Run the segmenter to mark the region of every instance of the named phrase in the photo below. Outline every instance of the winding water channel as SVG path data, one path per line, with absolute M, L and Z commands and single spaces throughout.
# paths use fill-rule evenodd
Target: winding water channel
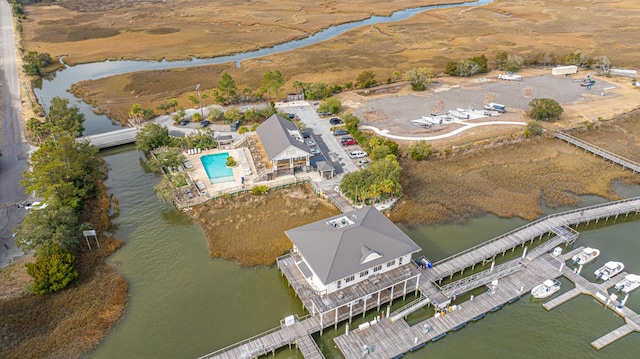
M 179 212 L 157 200 L 151 188 L 159 179 L 156 174 L 145 172 L 140 154 L 131 146 L 103 152 L 110 167 L 108 185 L 119 201 L 121 214 L 116 220 L 116 236 L 125 240 L 126 245 L 108 259 L 130 283 L 130 299 L 126 315 L 92 354 L 91 358 L 194 358 L 277 326 L 280 319 L 291 314 L 303 314 L 300 302 L 274 267 L 243 268 L 231 262 L 208 259 L 205 238 L 201 228 Z M 599 352 L 591 348 L 590 342 L 621 325 L 623 320 L 588 297 L 581 296 L 548 313 L 536 302 L 526 297 L 416 352 L 408 354 L 404 358 L 451 357 L 499 358 L 510 357 L 632 358 L 640 351 L 640 341 L 635 332 Z M 87 104 L 75 101 L 67 91 L 75 82 L 137 71 L 228 63 L 237 65 L 243 60 L 291 50 L 329 39 L 355 27 L 377 23 L 399 21 L 426 10 L 445 7 L 483 5 L 493 0 L 482 0 L 474 3 L 417 8 L 398 12 L 389 17 L 374 17 L 361 21 L 332 27 L 307 38 L 247 53 L 210 59 L 169 62 L 112 61 L 74 66 L 58 72 L 52 80 L 45 80 L 36 91 L 38 98 L 46 104 L 55 96 L 67 97 L 79 106 L 86 117 L 86 134 L 105 132 L 118 128 L 104 116 L 95 115 Z M 431 260 L 443 258 L 524 224 L 521 219 L 502 219 L 488 215 L 463 224 L 401 228 L 416 241 Z M 583 271 L 586 277 L 607 260 L 623 260 L 629 273 L 640 273 L 640 242 L 636 239 L 640 229 L 640 220 L 581 233 L 577 245 L 600 248 L 603 254 Z M 336 331 L 330 330 L 316 340 L 327 358 L 341 358 L 332 341 L 333 336 L 344 333 L 344 323 Z M 430 309 L 423 309 L 407 318 L 411 324 L 433 314 Z M 276 353 L 275 358 L 302 358 L 298 352 L 287 348 Z M 640 312 L 640 294 L 634 293 L 626 304 L 631 308 Z M 618 188 L 624 196 L 640 195 L 640 188 Z M 602 202 L 600 198 L 585 197 L 581 206 Z M 562 291 L 570 289 L 569 283 L 564 281 Z

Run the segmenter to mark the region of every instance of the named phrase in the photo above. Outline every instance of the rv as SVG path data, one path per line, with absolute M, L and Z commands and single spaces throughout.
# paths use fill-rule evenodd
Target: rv
M 569 76 L 570 74 L 574 74 L 578 72 L 578 67 L 574 65 L 569 65 L 571 66 L 561 66 L 555 67 L 553 68 L 551 73 L 555 76 L 562 75 Z
M 495 111 L 502 113 L 503 113 L 507 110 L 506 109 L 505 105 L 494 103 L 490 103 L 484 106 L 484 110 Z
M 522 81 L 522 76 L 518 75 L 508 74 L 499 74 L 498 78 L 507 81 Z

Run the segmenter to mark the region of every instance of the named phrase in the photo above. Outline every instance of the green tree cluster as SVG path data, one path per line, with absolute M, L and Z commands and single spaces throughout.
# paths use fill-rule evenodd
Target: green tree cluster
M 368 167 L 358 171 L 346 174 L 340 184 L 340 188 L 344 195 L 352 199 L 357 203 L 375 201 L 394 196 L 398 196 L 402 194 L 402 188 L 399 181 L 400 175 L 400 167 L 398 162 L 396 156 L 389 154 L 385 158 L 374 160 Z
M 263 76 L 262 81 L 262 89 L 268 93 L 269 100 L 271 100 L 271 92 L 273 91 L 275 95 L 276 101 L 279 97 L 279 93 L 283 86 L 284 86 L 285 82 L 281 73 L 279 70 L 272 71 L 268 69 Z
M 374 72 L 371 70 L 365 70 L 359 74 L 356 80 L 355 86 L 358 88 L 369 88 L 375 86 L 377 83 Z
M 29 51 L 23 58 L 23 70 L 29 75 L 43 76 L 42 69 L 48 66 L 53 62 L 49 53 L 39 53 L 36 51 Z
M 530 101 L 529 106 L 531 108 L 528 114 L 532 119 L 540 121 L 554 121 L 558 120 L 560 116 L 564 111 L 558 102 L 552 99 L 546 98 L 535 98 Z
M 49 252 L 43 255 L 37 257 L 35 262 L 26 264 L 27 273 L 35 280 L 30 286 L 30 290 L 35 294 L 40 295 L 46 294 L 63 289 L 72 281 L 78 277 L 78 272 L 75 266 L 75 255 L 69 251 L 59 248 L 55 243 Z
M 429 68 L 413 68 L 405 73 L 405 78 L 411 85 L 413 91 L 425 91 L 427 86 L 432 83 L 433 75 L 433 71 Z
M 335 97 L 330 97 L 321 102 L 321 103 L 318 108 L 319 113 L 320 112 L 329 112 L 333 114 L 335 114 L 339 113 L 341 105 L 341 101 Z
M 85 141 L 76 141 L 75 137 L 81 133 L 84 117 L 75 106 L 69 107 L 67 99 L 55 98 L 51 101 L 49 115 L 44 123 L 41 146 L 31 156 L 27 162 L 29 170 L 24 172 L 22 184 L 28 192 L 32 192 L 48 206 L 30 212 L 16 228 L 16 244 L 26 251 L 35 249 L 36 263 L 27 266 L 27 271 L 34 279 L 32 287 L 34 293 L 43 294 L 62 289 L 78 276 L 74 266 L 75 254 L 81 239 L 81 230 L 89 228 L 87 224 L 80 224 L 80 215 L 89 200 L 96 199 L 101 193 L 102 183 L 107 177 L 107 164 L 98 153 L 98 149 Z
M 471 57 L 465 60 L 459 61 L 451 61 L 446 64 L 445 73 L 451 76 L 470 76 L 474 75 L 478 73 L 484 73 L 489 71 L 487 59 L 485 55 L 479 55 L 481 56 Z
M 173 145 L 173 141 L 169 134 L 168 128 L 162 125 L 155 123 L 147 123 L 136 135 L 136 148 L 142 151 L 148 152 L 157 148 Z
M 420 140 L 415 142 L 411 145 L 409 149 L 410 155 L 413 160 L 420 161 L 426 160 L 430 156 L 432 152 L 431 145 L 424 140 Z
M 536 121 L 531 121 L 527 123 L 527 128 L 525 132 L 525 137 L 539 136 L 543 134 L 544 132 L 544 128 L 541 123 L 540 123 Z

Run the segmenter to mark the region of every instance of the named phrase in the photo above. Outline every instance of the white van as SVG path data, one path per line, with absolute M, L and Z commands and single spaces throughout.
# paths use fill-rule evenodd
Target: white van
M 349 153 L 349 156 L 353 159 L 359 158 L 363 158 L 368 156 L 366 152 L 362 151 L 353 151 Z

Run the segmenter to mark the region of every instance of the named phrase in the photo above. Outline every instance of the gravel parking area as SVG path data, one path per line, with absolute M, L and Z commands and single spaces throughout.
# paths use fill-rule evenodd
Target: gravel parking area
M 354 114 L 361 119 L 361 124 L 386 128 L 390 131 L 417 131 L 416 127 L 411 125 L 409 121 L 433 114 L 445 114 L 450 110 L 473 108 L 481 110 L 486 103 L 493 102 L 505 105 L 507 109 L 506 114 L 492 119 L 497 120 L 514 120 L 512 114 L 520 114 L 528 109 L 528 103 L 534 98 L 551 98 L 557 100 L 561 105 L 576 102 L 593 100 L 594 96 L 615 96 L 611 93 L 607 93 L 604 89 L 616 86 L 599 78 L 590 91 L 580 85 L 582 79 L 586 78 L 587 73 L 579 73 L 570 77 L 546 75 L 541 75 L 530 77 L 523 77 L 523 81 L 510 81 L 498 80 L 497 77 L 475 79 L 462 86 L 458 85 L 434 84 L 429 90 L 422 93 L 412 93 L 371 99 L 355 110 Z M 440 131 L 437 125 L 428 130 L 420 129 L 420 133 Z

